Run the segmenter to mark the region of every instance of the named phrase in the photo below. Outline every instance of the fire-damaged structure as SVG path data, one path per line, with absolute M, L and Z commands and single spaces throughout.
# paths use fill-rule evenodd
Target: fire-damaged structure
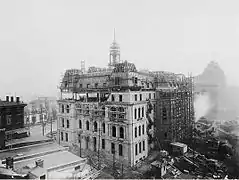
M 119 45 L 115 41 L 111 46 L 109 64 L 107 68 L 90 67 L 85 73 L 84 61 L 80 70 L 76 69 L 71 69 L 66 71 L 60 86 L 61 97 L 58 101 L 59 106 L 58 121 L 58 142 L 63 145 L 71 146 L 72 144 L 77 145 L 82 152 L 87 151 L 94 151 L 99 153 L 103 160 L 110 160 L 128 166 L 133 166 L 148 156 L 148 152 L 160 142 L 156 139 L 161 139 L 161 135 L 154 132 L 160 132 L 161 124 L 157 124 L 156 120 L 160 122 L 161 116 L 161 109 L 166 108 L 167 112 L 171 112 L 165 104 L 159 104 L 162 99 L 160 95 L 156 95 L 162 86 L 161 79 L 165 79 L 170 84 L 170 80 L 167 73 L 163 72 L 162 73 L 146 71 L 138 71 L 135 65 L 127 61 L 120 60 Z M 175 82 L 183 82 L 186 90 L 189 86 L 186 84 L 192 80 L 180 75 L 180 80 Z M 177 120 L 182 119 L 183 123 L 181 128 L 185 128 L 191 123 L 184 123 L 185 116 L 181 115 Z M 185 106 L 189 109 L 191 106 L 183 101 L 180 105 Z M 180 96 L 178 92 L 178 97 L 185 98 L 191 95 L 184 95 Z M 178 109 L 176 110 L 181 112 L 183 107 L 179 108 L 179 103 L 177 102 Z M 193 119 L 188 115 L 187 122 Z M 179 75 L 173 75 L 178 78 Z M 158 138 L 154 135 L 158 134 Z

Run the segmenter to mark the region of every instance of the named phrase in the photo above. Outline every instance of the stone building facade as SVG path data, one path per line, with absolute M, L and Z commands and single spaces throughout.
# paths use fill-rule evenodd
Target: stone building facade
M 67 70 L 64 76 L 60 87 L 61 93 L 61 98 L 58 102 L 58 141 L 60 144 L 70 146 L 74 144 L 78 146 L 82 151 L 86 150 L 98 152 L 104 159 L 113 160 L 128 166 L 133 166 L 147 157 L 150 150 L 154 148 L 157 143 L 155 135 L 155 122 L 157 111 L 156 87 L 162 85 L 159 83 L 161 76 L 166 76 L 164 73 L 159 77 L 152 72 L 138 71 L 133 63 L 126 61 L 122 62 L 118 57 L 119 51 L 115 52 L 111 46 L 110 52 L 111 56 L 109 68 L 89 68 L 92 69 L 97 69 L 97 71 L 89 71 L 83 74 L 83 71 Z M 114 55 L 111 53 L 117 53 Z

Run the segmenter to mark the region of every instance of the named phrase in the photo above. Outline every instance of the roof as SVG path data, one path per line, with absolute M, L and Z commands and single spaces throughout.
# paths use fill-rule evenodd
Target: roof
M 172 143 L 170 143 L 171 145 L 181 147 L 187 147 L 187 145 L 182 143 L 176 142 Z
M 3 106 L 25 106 L 28 105 L 22 102 L 15 102 L 1 101 L 0 99 L 0 107 Z
M 5 152 L 1 152 L 0 155 L 0 159 L 2 160 L 10 156 L 17 156 L 19 154 L 23 154 L 23 156 L 35 154 L 40 153 L 47 151 L 48 151 L 52 150 L 51 151 L 60 149 L 64 149 L 64 147 L 58 145 L 58 144 L 51 142 L 50 143 L 40 144 L 28 147 L 21 148 L 7 151 Z
M 54 153 L 41 156 L 39 156 L 35 158 L 23 160 L 15 163 L 14 165 L 16 169 L 19 169 L 30 164 L 36 163 L 35 162 L 36 160 L 41 159 L 44 161 L 43 164 L 44 169 L 47 169 L 52 168 L 58 166 L 64 165 L 70 163 L 76 162 L 77 161 L 84 160 L 84 159 L 77 156 L 67 151 L 59 151 L 61 152 L 56 152 Z

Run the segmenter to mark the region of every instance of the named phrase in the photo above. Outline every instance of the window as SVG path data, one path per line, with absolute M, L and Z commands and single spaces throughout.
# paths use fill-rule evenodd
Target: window
M 120 138 L 124 138 L 124 128 L 122 127 L 120 127 Z
M 145 141 L 143 141 L 143 151 L 145 151 Z
M 64 139 L 63 132 L 61 132 L 61 141 L 65 140 Z
M 140 108 L 138 108 L 138 118 L 140 118 Z
M 97 122 L 95 120 L 94 125 L 94 132 L 97 132 Z
M 106 87 L 108 85 L 105 83 L 103 83 L 103 87 Z
M 111 153 L 114 154 L 115 154 L 115 144 L 113 143 L 111 143 Z
M 89 137 L 85 137 L 86 142 L 85 140 L 86 144 L 86 149 L 90 148 L 89 147 Z
M 64 105 L 62 105 L 61 108 L 61 112 L 64 113 Z
M 122 95 L 119 95 L 119 101 L 122 102 Z
M 102 149 L 105 149 L 105 139 L 102 139 Z
M 78 143 L 81 143 L 81 134 L 78 134 Z
M 86 121 L 86 129 L 89 130 L 89 121 Z
M 137 138 L 137 127 L 135 127 L 135 138 Z
M 137 101 L 137 94 L 135 94 L 135 101 Z
M 112 136 L 115 137 L 116 137 L 116 127 L 114 126 L 112 126 Z
M 151 93 L 149 93 L 149 99 L 151 99 Z
M 139 84 L 138 83 L 138 78 L 136 77 L 135 76 L 134 81 L 135 85 Z
M 7 125 L 11 125 L 12 121 L 12 119 L 11 115 L 7 115 L 6 117 L 7 121 Z
M 134 118 L 137 119 L 137 109 L 135 107 Z
M 103 134 L 104 132 L 105 134 L 105 123 L 102 123 Z
M 141 135 L 141 126 L 138 127 L 139 135 L 140 137 Z
M 141 141 L 139 144 L 139 153 L 141 153 Z
M 79 120 L 79 128 L 82 129 L 82 122 L 83 121 Z
M 70 108 L 68 104 L 66 107 L 66 112 L 69 113 L 70 112 Z
M 94 151 L 97 151 L 96 145 L 97 147 L 97 141 L 96 137 L 93 137 L 93 145 Z
M 83 87 L 81 83 L 79 86 L 81 89 Z
M 68 133 L 65 133 L 66 138 L 66 142 L 68 142 Z
M 142 133 L 144 136 L 144 125 L 142 125 Z
M 135 144 L 135 155 L 139 154 L 138 153 L 137 144 Z
M 167 111 L 165 107 L 163 107 L 162 114 L 163 121 L 167 121 Z
M 142 107 L 142 117 L 144 117 L 144 107 Z
M 123 156 L 123 147 L 120 143 L 119 146 L 119 156 Z
M 61 118 L 62 122 L 62 127 L 64 127 L 64 118 Z
M 140 94 L 140 101 L 142 101 L 142 94 Z
M 120 85 L 120 77 L 115 77 L 115 85 Z
M 113 103 L 114 99 L 114 95 L 111 96 L 111 100 Z
M 90 84 L 87 84 L 87 88 L 91 87 L 90 86 Z
M 154 99 L 156 99 L 156 96 L 154 92 Z
M 98 83 L 95 83 L 95 88 L 99 87 L 98 86 Z
M 69 120 L 67 120 L 67 128 L 69 128 Z

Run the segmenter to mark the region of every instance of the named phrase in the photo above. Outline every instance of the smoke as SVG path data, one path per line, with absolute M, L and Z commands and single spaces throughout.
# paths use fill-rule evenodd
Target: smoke
M 210 101 L 209 95 L 205 94 L 197 96 L 196 97 L 194 102 L 195 114 L 195 122 L 197 122 L 200 118 L 204 116 L 208 113 L 212 106 L 211 102 Z

